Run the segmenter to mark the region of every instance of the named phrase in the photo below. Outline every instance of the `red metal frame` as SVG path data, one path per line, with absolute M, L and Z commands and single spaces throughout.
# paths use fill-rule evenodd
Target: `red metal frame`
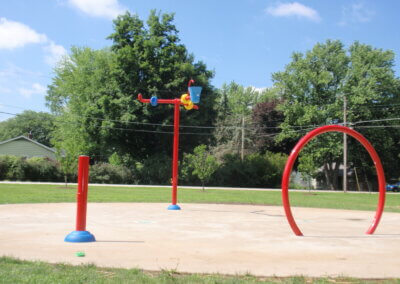
M 76 229 L 76 231 L 86 231 L 86 226 L 87 204 L 88 187 L 89 177 L 89 164 L 90 158 L 87 156 L 79 156 L 78 173 L 77 201 Z
M 386 193 L 385 184 L 386 184 L 385 180 L 384 171 L 379 157 L 374 148 L 366 138 L 355 130 L 343 126 L 335 125 L 329 125 L 327 126 L 320 127 L 306 134 L 296 145 L 293 149 L 286 163 L 282 179 L 282 200 L 286 216 L 291 228 L 297 236 L 303 236 L 303 235 L 296 223 L 292 214 L 289 199 L 288 188 L 290 180 L 290 175 L 295 161 L 299 153 L 302 149 L 310 140 L 319 135 L 328 132 L 340 132 L 348 134 L 356 139 L 365 147 L 372 159 L 375 165 L 378 178 L 379 192 L 379 198 L 377 207 L 375 217 L 371 225 L 365 234 L 373 234 L 377 227 L 381 218 L 383 212 L 385 201 L 385 191 Z
M 180 114 L 180 107 L 181 105 L 185 106 L 185 103 L 181 101 L 181 99 L 176 98 L 174 99 L 158 99 L 156 103 L 163 104 L 174 104 L 174 129 L 173 148 L 172 171 L 172 205 L 177 205 L 177 197 L 178 175 L 178 167 L 179 145 L 179 136 Z M 143 103 L 150 103 L 150 99 L 143 99 L 142 94 L 138 94 L 138 100 Z M 187 86 L 190 86 L 195 80 L 190 80 Z M 198 105 L 193 105 L 193 109 L 198 109 Z

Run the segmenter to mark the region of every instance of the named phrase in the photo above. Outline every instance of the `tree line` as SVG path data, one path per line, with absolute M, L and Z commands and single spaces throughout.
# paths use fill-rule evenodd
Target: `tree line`
M 207 180 L 198 169 L 207 159 L 216 165 L 207 178 L 210 184 L 244 186 L 279 186 L 280 176 L 285 159 L 298 139 L 313 128 L 328 124 L 344 124 L 345 113 L 347 118 L 346 125 L 360 132 L 373 144 L 381 158 L 388 178 L 399 178 L 400 131 L 398 111 L 400 107 L 400 81 L 394 71 L 394 53 L 357 42 L 347 48 L 337 39 L 317 44 L 305 53 L 294 52 L 290 61 L 283 70 L 272 74 L 273 86 L 263 90 L 242 86 L 234 82 L 227 83 L 216 89 L 211 83 L 214 73 L 201 61 L 197 61 L 180 41 L 173 15 L 152 11 L 146 22 L 128 12 L 115 19 L 113 23 L 114 32 L 107 38 L 112 42 L 110 47 L 98 50 L 85 47 L 72 47 L 69 55 L 56 66 L 46 99 L 51 114 L 27 111 L 0 124 L 0 141 L 31 131 L 37 141 L 57 149 L 59 161 L 65 174 L 75 171 L 77 157 L 82 153 L 91 156 L 96 164 L 106 163 L 127 168 L 133 173 L 141 173 L 141 177 L 132 182 L 151 183 L 169 183 L 173 125 L 172 106 L 165 105 L 154 107 L 137 101 L 137 94 L 142 93 L 145 97 L 174 98 L 184 93 L 188 80 L 193 78 L 203 89 L 199 110 L 181 111 L 180 163 L 182 182 L 200 184 Z M 306 176 L 320 179 L 327 189 L 340 189 L 340 168 L 343 158 L 343 134 L 327 133 L 312 140 L 303 150 L 295 167 Z M 350 171 L 356 170 L 367 187 L 375 177 L 374 166 L 366 151 L 353 139 L 348 140 L 348 156 Z

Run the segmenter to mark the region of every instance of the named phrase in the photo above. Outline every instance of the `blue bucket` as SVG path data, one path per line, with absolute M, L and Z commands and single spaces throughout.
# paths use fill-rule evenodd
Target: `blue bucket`
M 193 103 L 199 103 L 200 99 L 201 91 L 202 91 L 202 87 L 198 86 L 192 86 L 188 88 L 189 90 L 190 98 Z

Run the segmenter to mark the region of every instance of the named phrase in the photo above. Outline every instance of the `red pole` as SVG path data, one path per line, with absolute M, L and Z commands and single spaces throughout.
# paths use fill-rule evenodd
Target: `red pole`
M 76 227 L 76 231 L 86 231 L 86 225 L 87 203 L 88 182 L 89 174 L 89 162 L 90 158 L 87 156 L 79 156 L 78 173 L 78 177 L 77 200 L 77 206 Z
M 92 242 L 96 241 L 94 236 L 90 232 L 86 231 L 86 224 L 87 202 L 88 185 L 89 175 L 89 162 L 90 158 L 87 156 L 79 156 L 78 171 L 78 178 L 77 201 L 76 228 L 76 230 L 72 232 L 65 237 L 64 241 L 69 242 Z
M 181 102 L 180 99 L 175 99 L 174 102 L 174 131 L 173 148 L 172 177 L 172 205 L 176 205 L 177 203 L 177 194 L 178 174 L 178 162 L 179 140 L 179 134 L 180 112 L 180 106 Z

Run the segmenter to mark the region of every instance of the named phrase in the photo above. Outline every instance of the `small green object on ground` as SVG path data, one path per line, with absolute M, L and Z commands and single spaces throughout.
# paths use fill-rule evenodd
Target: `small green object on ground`
M 85 255 L 85 253 L 83 252 L 76 252 L 76 256 L 79 257 L 84 257 Z

